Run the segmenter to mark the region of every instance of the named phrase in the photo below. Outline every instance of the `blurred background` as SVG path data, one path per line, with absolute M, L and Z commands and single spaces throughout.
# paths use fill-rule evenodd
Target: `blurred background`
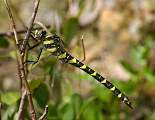
M 119 100 L 106 88 L 98 83 L 91 77 L 77 68 L 63 63 L 59 61 L 53 56 L 40 60 L 38 64 L 30 71 L 29 80 L 31 90 L 33 95 L 33 99 L 37 116 L 41 115 L 47 103 L 49 106 L 48 120 L 155 120 L 155 38 L 155 0 L 41 0 L 36 20 L 49 27 L 50 33 L 56 33 L 62 37 L 66 48 L 73 56 L 81 60 L 83 59 L 83 53 L 81 39 L 83 36 L 86 56 L 84 63 L 100 73 L 104 76 L 128 96 L 132 101 L 134 108 L 133 110 L 130 109 Z M 18 109 L 20 100 L 20 82 L 18 77 L 16 61 L 14 56 L 15 48 L 12 37 L 5 36 L 4 33 L 11 31 L 11 26 L 5 5 L 3 0 L 0 0 L 0 101 L 2 105 L 1 110 L 1 114 L 2 120 L 11 120 L 16 119 Z M 34 1 L 28 0 L 10 0 L 9 2 L 13 13 L 17 28 L 17 31 L 25 30 L 30 20 L 34 5 Z M 28 112 L 28 107 L 25 107 L 25 120 L 30 119 Z M 32 59 L 37 53 L 37 49 L 34 54 L 30 53 Z M 19 37 L 22 41 L 24 34 L 19 34 Z

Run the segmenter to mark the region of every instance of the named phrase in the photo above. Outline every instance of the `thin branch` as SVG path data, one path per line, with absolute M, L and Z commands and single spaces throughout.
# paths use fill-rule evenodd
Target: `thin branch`
M 44 111 L 44 112 L 40 118 L 37 120 L 45 120 L 47 116 L 48 110 L 48 105 L 46 105 Z
M 9 7 L 13 9 L 11 10 L 15 12 L 13 12 L 15 16 L 19 21 L 25 30 L 27 27 L 27 25 L 26 27 L 23 21 L 19 15 L 18 13 L 17 15 L 18 11 L 16 8 L 16 6 L 15 8 L 13 4 L 11 0 L 9 5 L 11 6 Z
M 32 118 L 32 120 L 36 120 L 36 115 L 32 99 L 32 97 L 29 86 L 27 79 L 27 64 L 25 64 L 25 58 L 27 58 L 27 52 L 26 48 L 29 38 L 31 34 L 31 29 L 32 31 L 34 21 L 38 10 L 38 5 L 39 7 L 40 0 L 37 0 L 35 1 L 34 10 L 32 14 L 32 17 L 31 17 L 29 25 L 25 36 L 24 39 L 21 49 L 20 54 L 21 52 L 21 70 L 23 71 L 22 73 L 22 77 L 24 81 L 25 86 L 27 91 L 29 106 L 30 106 L 30 110 Z
M 2 32 L 1 31 L 0 36 L 12 37 L 14 34 L 14 32 L 10 31 L 6 32 Z M 25 29 L 21 30 L 17 30 L 17 34 L 23 34 L 27 32 L 27 30 L 23 30 Z M 33 30 L 39 30 L 44 28 L 41 27 L 37 27 L 35 28 L 31 29 Z M 50 25 L 45 25 L 45 27 L 50 28 Z
M 20 62 L 19 64 L 20 60 L 19 62 L 20 59 L 17 54 L 18 54 L 18 49 L 19 51 L 18 47 L 19 49 L 18 44 L 18 39 L 16 30 L 16 26 L 14 21 L 13 16 L 12 14 L 9 6 L 7 0 L 4 0 L 5 4 L 6 7 L 8 12 L 11 23 L 13 31 L 13 32 L 15 39 L 14 43 L 16 47 L 16 57 L 17 63 L 18 73 L 20 80 L 21 84 L 22 82 L 22 80 L 20 68 Z
M 4 0 L 5 4 L 6 7 L 8 12 L 9 16 L 10 19 L 12 24 L 11 23 L 13 31 L 16 43 L 17 46 L 18 44 L 18 39 L 16 30 L 16 26 L 14 21 L 13 16 L 12 14 L 9 6 L 7 0 Z
M 24 108 L 26 97 L 26 90 L 25 90 L 22 95 L 19 108 L 18 112 L 18 116 L 17 120 L 21 120 L 23 118 Z
M 18 53 L 19 53 L 18 40 L 16 29 L 16 26 L 14 21 L 13 16 L 12 14 L 9 6 L 7 0 L 4 0 L 6 9 L 7 9 L 9 17 L 11 22 L 10 21 L 11 24 L 14 36 L 15 37 L 14 44 L 16 48 L 16 59 L 17 63 L 18 73 L 20 80 L 21 85 L 22 83 L 23 79 L 22 81 L 22 77 L 21 74 L 22 76 L 22 71 L 20 69 L 20 57 Z M 21 119 L 21 114 L 23 113 L 20 113 L 19 117 L 20 116 Z
M 20 67 L 21 75 L 19 76 L 21 76 L 25 86 L 27 94 L 29 104 L 31 117 L 32 117 L 32 120 L 36 120 L 36 115 L 33 103 L 32 99 L 32 95 L 31 94 L 29 85 L 27 79 L 27 75 L 25 71 L 26 67 L 25 69 L 24 62 L 24 57 L 22 53 L 21 55 L 20 64 L 21 62 Z M 20 105 L 22 102 L 23 101 L 20 101 Z
M 26 91 L 28 99 L 30 109 L 32 120 L 36 120 L 36 115 L 33 103 L 31 94 L 27 79 L 26 69 L 27 66 L 24 65 L 24 61 L 25 63 L 24 59 L 26 56 L 25 57 L 26 50 L 26 46 L 28 42 L 28 40 L 30 36 L 31 31 L 33 26 L 34 21 L 38 8 L 38 7 L 40 0 L 36 0 L 34 8 L 34 13 L 33 11 L 29 26 L 28 27 L 27 34 L 26 32 L 25 40 L 23 42 L 22 51 L 21 51 L 18 49 L 15 50 L 19 50 L 20 52 L 18 64 L 19 66 L 18 65 L 19 71 L 19 76 L 22 81 L 23 83 L 24 81 L 25 88 L 24 86 L 21 88 L 26 89 Z M 18 41 L 16 29 L 15 23 L 13 17 L 13 16 L 9 7 L 7 0 L 4 0 L 9 16 L 11 20 L 13 32 L 14 32 L 15 40 L 17 42 L 15 42 L 18 47 Z M 23 103 L 21 100 L 21 105 L 22 107 Z M 21 112 L 20 111 L 18 115 L 20 116 Z M 24 94 L 24 92 L 21 93 Z
M 0 103 L 0 120 L 1 120 L 1 115 L 2 103 Z
M 6 9 L 7 9 L 9 17 L 11 22 L 10 21 L 12 28 L 15 40 L 14 41 L 14 45 L 16 48 L 16 52 L 15 56 L 16 54 L 16 59 L 18 71 L 19 79 L 20 77 L 20 81 L 22 84 L 22 79 L 20 75 L 21 74 L 20 71 L 19 67 L 20 69 L 20 64 L 19 59 L 20 59 L 18 55 L 19 51 L 18 53 L 19 49 L 19 43 L 18 45 L 19 41 L 17 35 L 16 27 L 15 22 L 13 18 L 13 15 L 12 14 L 9 6 L 7 0 L 4 0 Z
M 83 52 L 83 57 L 82 62 L 86 60 L 85 48 L 83 39 L 83 35 L 82 34 L 81 40 Z

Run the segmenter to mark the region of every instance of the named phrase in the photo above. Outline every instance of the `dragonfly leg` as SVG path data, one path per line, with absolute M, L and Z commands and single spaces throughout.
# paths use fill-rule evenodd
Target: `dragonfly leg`
M 39 60 L 42 53 L 43 48 L 41 48 L 36 60 L 35 61 L 27 60 L 25 61 L 32 64 L 33 64 L 33 65 L 37 63 Z
M 83 36 L 82 34 L 81 40 L 83 52 L 83 59 L 80 61 L 84 62 L 86 60 L 85 49 L 83 38 Z
M 39 45 L 41 43 L 38 43 L 32 46 L 29 45 L 29 46 L 28 50 L 31 50 Z

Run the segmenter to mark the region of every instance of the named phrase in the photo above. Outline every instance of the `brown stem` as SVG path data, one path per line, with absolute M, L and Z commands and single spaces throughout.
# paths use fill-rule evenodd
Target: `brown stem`
M 35 18 L 38 8 L 40 0 L 36 0 L 34 8 L 34 13 L 33 11 L 32 16 L 30 20 L 30 24 L 29 24 L 27 32 L 25 36 L 25 38 L 23 42 L 22 49 L 18 48 L 18 40 L 16 28 L 12 13 L 11 12 L 10 8 L 8 4 L 7 0 L 4 0 L 8 13 L 10 18 L 13 31 L 15 39 L 16 53 L 18 69 L 19 77 L 22 82 L 23 84 L 24 82 L 24 86 L 21 87 L 24 89 L 26 89 L 22 91 L 22 96 L 24 96 L 25 91 L 24 93 L 23 91 L 27 90 L 26 91 L 26 92 L 28 99 L 30 110 L 32 120 L 36 120 L 36 116 L 34 107 L 31 94 L 27 79 L 27 72 L 26 74 L 27 69 L 24 63 L 25 63 L 25 59 L 27 54 L 25 54 L 26 52 L 26 46 L 28 42 L 33 25 Z M 20 107 L 21 108 L 25 107 L 23 105 L 25 104 L 23 104 L 25 100 L 21 98 Z M 21 116 L 22 113 L 20 109 L 19 109 L 19 113 L 18 116 Z M 19 53 L 21 54 L 18 54 Z
M 24 29 L 26 29 L 27 28 L 24 23 L 20 16 L 19 15 L 18 13 L 17 15 L 18 11 L 16 8 L 16 6 L 15 8 L 12 2 L 13 1 L 10 1 L 9 4 L 10 8 L 12 8 L 12 10 L 15 16 L 19 21 Z
M 1 31 L 0 36 L 12 37 L 14 34 L 14 32 L 10 31 L 6 32 L 2 32 Z M 17 34 L 22 34 L 26 32 L 28 30 L 23 30 L 25 29 L 21 30 L 17 30 Z M 35 28 L 31 29 L 33 30 L 39 30 L 44 28 L 41 27 L 37 27 Z M 50 28 L 50 25 L 46 25 L 47 28 Z
M 2 103 L 0 103 L 0 120 L 1 120 L 1 115 Z
M 16 46 L 16 59 L 17 63 L 18 73 L 20 79 L 20 83 L 22 83 L 22 80 L 20 68 L 20 57 L 18 53 L 19 53 L 18 43 L 18 39 L 17 35 L 16 26 L 14 21 L 13 16 L 12 14 L 9 6 L 7 0 L 4 0 L 6 8 L 8 12 L 9 17 L 10 19 L 13 32 L 12 34 L 13 34 L 15 38 L 14 43 L 15 48 Z M 21 116 L 20 114 L 19 116 Z
M 47 118 L 48 109 L 48 105 L 46 105 L 44 111 L 44 113 L 42 115 L 38 120 L 45 120 L 46 116 Z
M 27 70 L 27 65 L 23 63 L 25 63 L 25 58 L 27 58 L 27 53 L 26 46 L 28 42 L 31 32 L 32 28 L 33 28 L 33 24 L 38 10 L 38 5 L 39 7 L 40 0 L 36 0 L 35 3 L 34 10 L 32 14 L 32 16 L 30 20 L 30 21 L 26 34 L 24 38 L 23 45 L 22 45 L 20 53 L 21 53 L 21 64 L 22 62 L 21 67 L 22 72 L 23 70 L 22 74 L 22 78 L 24 79 L 25 86 L 27 91 L 28 99 L 30 107 L 31 117 L 32 115 L 32 120 L 36 120 L 36 115 L 35 110 L 33 104 L 32 98 L 30 90 L 27 79 L 27 72 L 26 74 Z
M 82 61 L 83 63 L 86 59 L 85 48 L 83 39 L 83 35 L 82 34 L 81 41 L 83 53 L 83 57 Z
M 22 95 L 19 108 L 18 112 L 18 116 L 17 120 L 22 120 L 23 118 L 24 109 L 26 97 L 26 90 L 25 90 Z

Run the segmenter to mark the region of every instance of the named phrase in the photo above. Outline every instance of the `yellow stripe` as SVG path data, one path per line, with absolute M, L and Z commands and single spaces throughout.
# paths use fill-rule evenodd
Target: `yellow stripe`
M 70 56 L 67 56 L 67 60 L 69 57 Z
M 79 68 L 83 69 L 86 69 L 86 65 L 84 65 Z
M 121 92 L 118 96 L 118 98 L 121 98 L 122 94 Z
M 53 42 L 53 40 L 48 40 L 50 41 L 44 41 L 43 44 L 52 44 Z
M 70 63 L 76 63 L 76 59 L 74 58 L 68 61 Z
M 128 101 L 128 100 L 125 96 L 123 101 Z
M 61 59 L 66 58 L 66 52 L 64 53 L 59 55 L 58 58 Z
M 53 48 L 49 48 L 46 50 L 50 52 L 54 52 L 58 49 L 55 47 Z
M 95 72 L 90 75 L 92 76 L 96 76 L 96 72 Z
M 110 90 L 114 91 L 115 89 L 115 87 L 112 87 Z
M 106 79 L 105 78 L 102 82 L 101 80 L 101 83 L 106 83 Z

